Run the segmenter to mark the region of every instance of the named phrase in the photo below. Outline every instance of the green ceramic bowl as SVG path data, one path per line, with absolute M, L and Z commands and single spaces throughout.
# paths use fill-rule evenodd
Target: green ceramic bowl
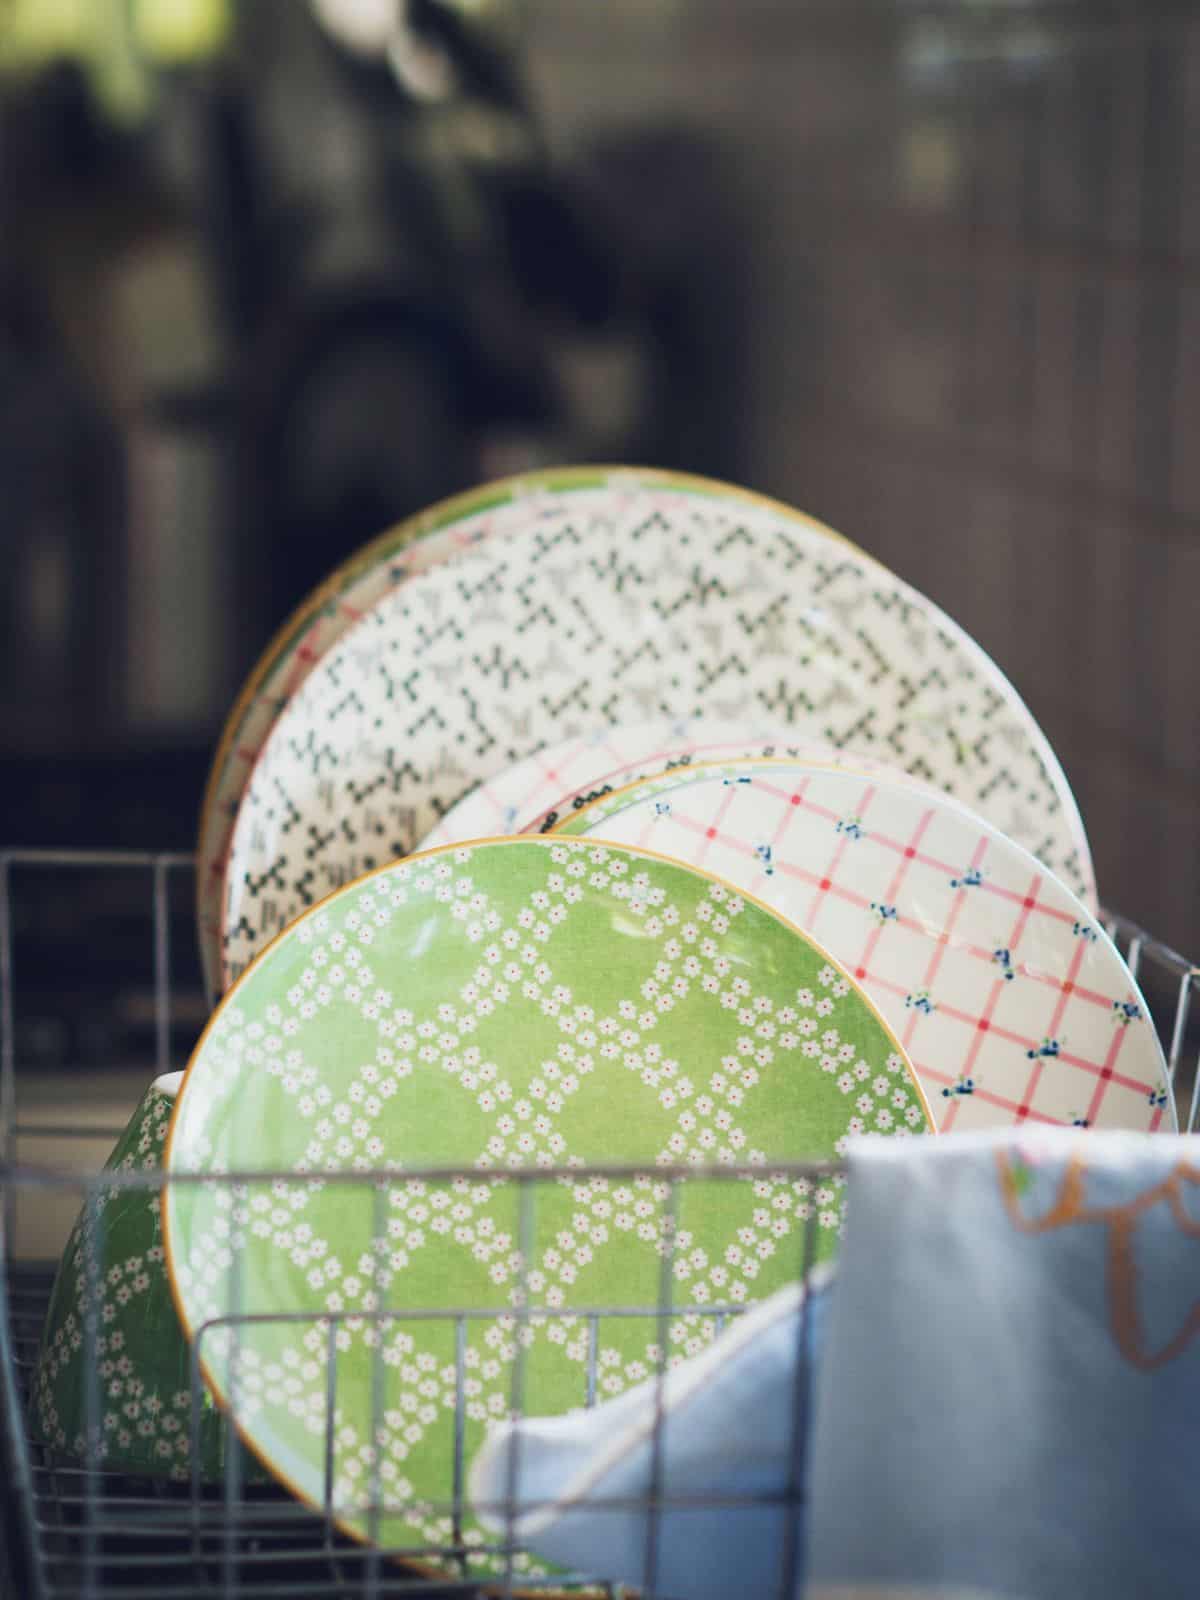
M 193 1423 L 190 1350 L 174 1308 L 165 1271 L 159 1187 L 112 1187 L 102 1183 L 73 1226 L 53 1288 L 32 1392 L 31 1421 L 34 1437 L 57 1454 L 141 1475 L 186 1478 L 191 1474 Z M 106 1163 L 106 1172 L 158 1172 L 182 1073 L 176 1072 L 154 1080 Z M 196 1429 L 201 1477 L 221 1477 L 229 1429 L 204 1389 Z M 87 1394 L 93 1340 L 99 1380 L 92 1402 Z M 89 1404 L 98 1407 L 89 1429 Z

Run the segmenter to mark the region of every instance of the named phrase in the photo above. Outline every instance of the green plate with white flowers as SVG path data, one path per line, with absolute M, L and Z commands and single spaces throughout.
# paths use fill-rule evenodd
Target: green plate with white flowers
M 288 928 L 232 989 L 199 1044 L 181 1090 L 167 1145 L 166 1266 L 185 1330 L 198 1339 L 205 1378 L 255 1454 L 292 1490 L 351 1533 L 440 1570 L 486 1579 L 506 1570 L 506 1558 L 456 1505 L 473 1452 L 516 1406 L 544 1416 L 585 1403 L 593 1356 L 597 1394 L 610 1397 L 712 1341 L 721 1308 L 761 1299 L 799 1275 L 803 1219 L 818 1214 L 822 1256 L 832 1253 L 840 1221 L 840 1195 L 775 1173 L 771 1163 L 836 1155 L 867 1093 L 894 1134 L 929 1131 L 929 1113 L 901 1048 L 867 998 L 826 954 L 777 914 L 704 873 L 643 851 L 530 836 L 449 847 L 383 869 L 343 889 Z M 691 1179 L 673 1192 L 664 1179 L 562 1173 L 532 1182 L 529 1173 L 603 1163 L 695 1167 L 745 1162 L 763 1168 L 760 1180 Z M 631 1313 L 658 1304 L 670 1236 L 673 1319 Z M 522 1554 L 513 1569 L 523 1579 L 546 1570 Z M 221 1174 L 284 1173 L 224 1182 Z M 851 1071 L 855 1096 L 838 1084 Z

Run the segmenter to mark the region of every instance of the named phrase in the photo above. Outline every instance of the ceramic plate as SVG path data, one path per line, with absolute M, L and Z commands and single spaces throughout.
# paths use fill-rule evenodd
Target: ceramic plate
M 658 771 L 637 769 L 651 766 L 648 762 L 634 762 L 608 773 L 596 783 L 558 796 L 555 802 L 532 817 L 523 828 L 524 833 L 552 832 L 561 822 L 608 795 L 639 781 L 669 776 L 676 771 L 731 760 L 795 759 L 826 766 L 847 767 L 859 772 L 875 772 L 896 778 L 917 789 L 928 787 L 886 763 L 874 760 L 858 751 L 841 750 L 815 742 L 797 741 L 784 733 L 751 749 L 737 749 L 732 738 L 724 751 L 712 744 L 669 755 L 658 764 Z
M 836 765 L 842 759 L 838 751 L 817 741 L 796 741 L 789 729 L 752 729 L 700 719 L 605 727 L 553 744 L 482 783 L 454 807 L 421 843 L 422 850 L 482 837 L 549 830 L 560 817 L 638 779 L 695 763 L 729 759 L 789 756 Z M 865 757 L 848 757 L 844 759 L 862 764 Z
M 550 532 L 537 526 L 467 551 L 382 599 L 317 666 L 280 716 L 258 760 L 235 823 L 226 882 L 224 968 L 231 977 L 298 912 L 350 878 L 410 850 L 467 789 L 548 743 L 602 724 L 700 716 L 793 728 L 797 737 L 861 750 L 964 798 L 1089 894 L 1091 881 L 1082 830 L 1062 773 L 1031 717 L 994 665 L 932 606 L 855 550 L 769 509 L 701 495 L 579 489 L 571 499 L 575 516 Z
M 709 1306 L 753 1301 L 794 1280 L 800 1267 L 802 1218 L 817 1214 L 825 1257 L 841 1223 L 836 1190 L 771 1176 L 771 1161 L 843 1152 L 855 1126 L 903 1136 L 929 1127 L 923 1098 L 898 1045 L 872 1005 L 827 955 L 779 916 L 702 872 L 639 852 L 538 835 L 451 848 L 390 866 L 349 887 L 294 924 L 253 967 L 216 1013 L 187 1071 L 168 1143 L 167 1175 L 272 1169 L 323 1175 L 319 1185 L 296 1179 L 228 1186 L 167 1183 L 167 1263 L 188 1332 L 239 1310 L 266 1315 L 232 1335 L 228 1325 L 207 1326 L 199 1347 L 207 1380 L 261 1460 L 306 1501 L 326 1504 L 327 1395 L 337 1383 L 329 1503 L 345 1529 L 393 1548 L 448 1544 L 454 1533 L 447 1506 L 487 1428 L 510 1414 L 522 1238 L 531 1312 L 524 1354 L 524 1409 L 551 1415 L 584 1402 L 589 1334 L 570 1306 L 654 1306 L 660 1293 L 666 1183 L 589 1179 L 523 1187 L 531 1207 L 522 1222 L 518 1185 L 507 1178 L 405 1179 L 413 1167 L 532 1168 L 602 1162 L 764 1165 L 760 1182 L 690 1181 L 680 1192 L 673 1291 L 688 1313 L 672 1324 L 671 1358 L 699 1352 L 716 1332 Z M 598 1321 L 598 1392 L 617 1395 L 654 1372 L 658 1320 L 626 1316 Z M 358 1187 L 325 1176 L 359 1170 L 396 1174 Z M 471 1319 L 418 1315 L 458 1305 L 496 1313 Z M 381 1517 L 367 1511 L 374 1470 L 386 1504 Z M 456 1469 L 454 1418 L 460 1397 L 465 1428 Z M 494 1575 L 498 1559 L 478 1550 L 472 1570 Z M 369 1415 L 374 1385 L 380 1420 L 373 1456 Z
M 277 718 L 318 661 L 382 597 L 420 573 L 441 565 L 464 548 L 535 525 L 548 532 L 575 515 L 573 495 L 601 490 L 619 500 L 635 482 L 648 494 L 724 496 L 742 505 L 770 507 L 774 513 L 816 529 L 819 525 L 779 504 L 732 485 L 684 474 L 638 469 L 567 468 L 536 472 L 496 482 L 443 502 L 393 528 L 355 554 L 309 596 L 273 638 L 246 681 L 225 724 L 209 774 L 201 814 L 197 852 L 199 936 L 206 983 L 211 997 L 221 988 L 221 910 L 233 823 L 254 764 Z M 821 530 L 827 538 L 842 541 L 832 530 Z
M 1156 1130 L 1176 1127 L 1162 1050 L 1134 980 L 1111 941 L 1079 901 L 1026 852 L 954 803 L 880 775 L 863 776 L 801 764 L 743 762 L 669 775 L 600 800 L 562 823 L 560 830 L 654 849 L 720 874 L 768 902 L 810 932 L 856 976 L 900 1036 L 927 1092 L 942 1131 L 1036 1121 Z

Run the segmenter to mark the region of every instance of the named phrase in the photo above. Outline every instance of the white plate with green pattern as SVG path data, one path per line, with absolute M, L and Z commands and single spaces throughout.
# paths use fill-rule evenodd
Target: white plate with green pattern
M 462 550 L 510 537 L 515 530 L 535 528 L 549 536 L 576 517 L 576 501 L 603 493 L 619 505 L 635 487 L 654 504 L 668 508 L 682 496 L 720 498 L 747 509 L 757 506 L 849 546 L 840 536 L 784 506 L 735 485 L 664 470 L 590 467 L 549 469 L 489 483 L 423 510 L 358 550 L 306 598 L 271 641 L 249 675 L 224 726 L 211 767 L 202 807 L 197 850 L 197 888 L 200 948 L 208 991 L 213 995 L 226 986 L 221 975 L 222 904 L 233 826 L 256 762 L 273 727 L 306 678 L 371 606 L 421 575 L 442 566 Z M 473 828 L 461 838 L 515 829 Z M 479 775 L 468 769 L 453 800 Z
M 179 1097 L 167 1153 L 167 1260 L 184 1328 L 197 1332 L 205 1379 L 256 1455 L 301 1498 L 323 1508 L 348 1532 L 392 1550 L 462 1548 L 472 1576 L 495 1577 L 505 1566 L 476 1525 L 451 1518 L 468 1459 L 512 1407 L 518 1304 L 526 1284 L 522 1406 L 534 1414 L 562 1413 L 586 1400 L 589 1327 L 571 1308 L 654 1307 L 659 1298 L 667 1233 L 674 1231 L 672 1361 L 702 1349 L 716 1333 L 716 1308 L 759 1300 L 800 1274 L 803 1219 L 817 1216 L 821 1258 L 832 1252 L 840 1223 L 839 1195 L 773 1174 L 772 1163 L 840 1154 L 870 1097 L 869 1127 L 899 1136 L 931 1130 L 931 1115 L 902 1050 L 872 1004 L 824 951 L 776 913 L 706 874 L 645 852 L 546 837 L 517 837 L 446 848 L 384 868 L 337 893 L 288 929 L 230 991 L 196 1050 Z M 661 1325 L 653 1315 L 598 1318 L 597 1392 L 611 1397 L 654 1373 Z M 681 1189 L 672 1225 L 665 1179 L 565 1178 L 537 1184 L 484 1174 L 607 1164 L 692 1167 L 746 1162 L 764 1170 L 758 1181 L 693 1177 Z M 270 1171 L 296 1175 L 241 1184 L 172 1182 L 181 1175 Z M 455 1179 L 408 1176 L 421 1169 L 455 1169 Z M 330 1387 L 336 1396 L 333 1431 L 325 1431 Z M 220 1319 L 253 1312 L 235 1333 Z M 514 1570 L 533 1576 L 537 1564 L 523 1555 Z
M 1094 888 L 1085 835 L 1064 774 L 1028 709 L 997 667 L 937 608 L 869 558 L 798 515 L 728 496 L 670 492 L 635 479 L 563 495 L 569 513 L 549 526 L 538 521 L 467 549 L 383 596 L 316 665 L 276 720 L 257 757 L 234 822 L 224 880 L 223 957 L 225 986 L 299 913 L 348 881 L 411 851 L 468 789 L 552 743 L 607 725 L 700 718 L 790 730 L 793 740 L 857 750 L 959 797 L 1046 862 L 1093 904 Z

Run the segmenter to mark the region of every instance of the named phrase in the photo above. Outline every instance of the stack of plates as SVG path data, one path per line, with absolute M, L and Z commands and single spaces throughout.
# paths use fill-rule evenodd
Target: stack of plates
M 718 1315 L 796 1278 L 807 1218 L 830 1254 L 841 1226 L 841 1182 L 796 1183 L 774 1170 L 786 1160 L 836 1158 L 863 1132 L 897 1137 L 1030 1122 L 1174 1128 L 1165 1062 L 1135 982 L 1100 925 L 1087 840 L 1062 769 L 1027 708 L 996 665 L 940 610 L 851 544 L 797 512 L 725 485 L 658 472 L 580 471 L 537 475 L 452 502 L 375 545 L 330 579 L 269 648 L 237 706 L 215 760 L 201 824 L 200 930 L 208 980 L 223 998 L 182 1082 L 164 1155 L 169 1175 L 279 1171 L 274 1181 L 172 1183 L 165 1192 L 160 1270 L 212 1393 L 264 1467 L 351 1532 L 389 1548 L 464 1551 L 472 1577 L 505 1570 L 480 1529 L 450 1517 L 472 1451 L 514 1405 L 547 1414 L 622 1392 L 716 1337 Z M 98 1428 L 110 1459 L 182 1470 L 186 1457 L 162 1433 L 173 1397 L 137 1391 L 137 1415 Z M 757 1182 L 570 1176 L 607 1163 L 704 1170 L 751 1163 Z M 46 1432 L 66 1451 L 87 1444 L 53 1373 L 40 1387 Z M 656 1321 L 619 1312 L 658 1303 L 665 1285 L 680 1315 Z

